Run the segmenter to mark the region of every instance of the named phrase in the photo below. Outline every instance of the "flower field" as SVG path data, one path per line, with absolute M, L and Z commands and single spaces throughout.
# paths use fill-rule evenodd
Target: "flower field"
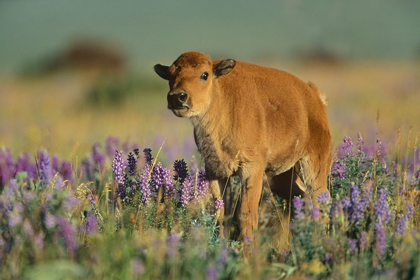
M 329 182 L 331 197 L 323 193 L 315 204 L 308 200 L 296 197 L 290 205 L 265 190 L 260 203 L 260 229 L 254 240 L 248 238 L 244 242 L 218 239 L 217 211 L 224 203 L 212 200 L 204 171 L 196 161 L 180 159 L 166 166 L 159 161 L 162 149 L 141 148 L 136 144 L 123 142 L 114 137 L 108 137 L 104 145 L 94 144 L 89 154 L 83 159 L 61 159 L 41 149 L 34 158 L 28 153 L 13 157 L 7 148 L 0 149 L 0 278 L 7 279 L 263 279 L 420 279 L 419 186 L 420 160 L 416 137 L 405 150 L 391 153 L 378 138 L 375 143 L 366 144 L 360 133 L 356 141 L 347 136 L 338 147 Z M 232 192 L 238 194 L 241 187 L 235 178 L 231 178 Z M 242 252 L 245 248 L 253 253 L 245 260 Z

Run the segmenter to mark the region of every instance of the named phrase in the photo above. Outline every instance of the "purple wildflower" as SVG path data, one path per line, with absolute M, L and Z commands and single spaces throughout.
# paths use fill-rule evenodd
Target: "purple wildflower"
M 358 143 L 356 144 L 357 146 L 358 152 L 359 154 L 363 153 L 362 150 L 365 143 L 364 139 L 362 137 L 361 133 L 359 132 L 357 137 L 358 139 Z
M 136 172 L 136 168 L 137 160 L 133 153 L 130 152 L 127 159 L 128 163 L 128 167 L 129 173 L 130 176 L 134 176 Z
M 63 207 L 68 211 L 72 210 L 74 208 L 79 205 L 80 201 L 79 199 L 70 194 L 66 196 L 64 200 L 64 204 Z
M 215 266 L 214 265 L 210 265 L 207 267 L 206 276 L 206 280 L 217 280 L 218 278 L 218 272 Z
M 207 178 L 204 170 L 201 170 L 198 172 L 196 185 L 197 187 L 197 196 L 205 196 L 208 191 L 208 186 L 209 186 Z
M 89 235 L 93 235 L 97 233 L 98 231 L 98 223 L 97 219 L 94 214 L 90 213 L 88 213 L 86 221 L 86 233 Z
M 60 161 L 58 155 L 54 155 L 52 158 L 52 161 L 51 166 L 54 174 L 60 171 Z
M 50 229 L 56 226 L 58 221 L 57 222 L 57 218 L 52 214 L 48 212 L 47 212 L 44 217 L 44 221 L 46 228 Z
M 295 212 L 295 216 L 296 220 L 298 220 L 304 218 L 305 216 L 303 212 L 303 200 L 300 198 L 298 197 L 296 197 L 292 199 L 293 204 Z
M 186 162 L 182 159 L 180 160 L 175 160 L 174 165 L 174 169 L 175 173 L 174 178 L 175 181 L 179 181 L 182 184 L 189 174 L 188 173 L 188 168 Z
M 348 238 L 349 247 L 350 253 L 357 253 L 358 250 L 357 245 L 357 239 Z
M 21 224 L 22 222 L 22 218 L 20 214 L 14 211 L 10 213 L 8 222 L 8 226 L 11 228 L 15 227 L 16 226 Z
M 34 236 L 34 247 L 38 250 L 42 250 L 44 247 L 44 243 L 45 233 L 42 232 Z
M 375 232 L 375 238 L 376 242 L 375 244 L 376 248 L 377 256 L 381 261 L 385 255 L 386 247 L 386 234 L 382 224 Z
M 350 189 L 351 211 L 350 209 L 351 222 L 355 224 L 359 224 L 359 222 L 363 220 L 364 216 L 365 204 L 360 198 L 360 194 L 359 189 L 357 186 L 351 186 Z
M 64 180 L 72 180 L 73 176 L 73 172 L 72 167 L 70 162 L 68 161 L 63 160 L 61 166 L 60 172 Z
M 313 207 L 312 212 L 312 218 L 316 220 L 317 219 L 320 217 L 320 211 L 319 207 Z
M 9 149 L 0 149 L 0 185 L 4 186 L 8 184 L 9 180 L 13 178 L 16 172 L 16 167 Z
M 37 177 L 36 165 L 30 163 L 30 161 L 31 157 L 29 153 L 26 153 L 18 157 L 16 165 L 17 172 L 19 172 L 26 171 L 29 179 L 36 179 Z M 0 176 L 1 178 L 1 174 Z
M 228 255 L 229 251 L 227 246 L 225 244 L 221 249 L 219 255 L 219 257 L 217 261 L 217 264 L 220 268 L 220 266 L 224 266 L 227 263 L 228 259 Z
M 119 139 L 115 137 L 109 136 L 106 140 L 106 147 L 107 156 L 110 158 L 112 158 L 114 155 L 120 142 L 120 140 Z
M 214 206 L 216 210 L 223 209 L 224 207 L 224 202 L 222 198 L 217 198 L 214 203 Z
M 351 155 L 352 155 L 352 150 L 354 146 L 352 140 L 349 136 L 345 136 L 343 139 L 343 144 L 342 142 L 341 148 L 344 154 Z
M 192 177 L 190 176 L 188 176 L 185 180 L 181 186 L 181 202 L 184 207 L 189 204 L 189 203 L 192 199 L 194 194 L 193 193 L 194 181 Z
M 77 243 L 75 237 L 75 230 L 73 226 L 71 224 L 69 220 L 63 217 L 59 217 L 58 219 L 58 223 L 60 226 L 60 232 L 63 237 L 65 245 L 65 246 L 69 252 L 73 254 L 77 249 Z
M 400 236 L 404 234 L 406 223 L 411 217 L 413 215 L 414 207 L 413 205 L 409 205 L 407 208 L 406 214 L 404 216 L 397 220 L 397 224 L 396 228 L 395 233 L 396 236 Z
M 124 185 L 125 181 L 125 176 L 124 172 L 126 168 L 126 164 L 124 159 L 122 155 L 122 151 L 115 150 L 115 157 L 112 164 L 112 169 L 115 175 L 115 178 L 119 185 Z
M 152 180 L 156 188 L 160 186 L 164 187 L 166 191 L 166 193 L 170 194 L 173 193 L 174 189 L 171 173 L 171 169 L 164 168 L 160 162 L 159 162 L 154 166 L 153 171 L 151 175 L 152 179 Z
M 105 156 L 100 150 L 100 145 L 99 143 L 95 143 L 92 147 L 92 157 L 95 163 L 95 165 L 99 166 L 100 170 L 102 170 L 104 166 L 105 162 Z
M 388 223 L 389 220 L 391 215 L 387 204 L 387 189 L 383 188 L 379 190 L 378 197 L 374 207 L 376 212 L 376 223 L 379 224 L 384 224 Z
M 332 175 L 337 175 L 340 180 L 341 180 L 345 179 L 347 167 L 345 163 L 341 160 L 335 160 L 331 172 Z
M 139 186 L 140 191 L 142 195 L 142 200 L 143 204 L 147 204 L 152 196 L 152 192 L 151 187 L 152 184 L 149 173 L 150 171 L 150 167 L 147 163 L 143 168 L 141 172 L 138 180 L 137 183 Z
M 50 158 L 46 150 L 41 150 L 39 153 L 39 163 L 40 181 L 40 185 L 48 185 L 53 177 L 53 171 L 51 167 L 51 163 Z
M 153 159 L 152 154 L 151 155 L 152 150 L 149 148 L 145 148 L 143 151 L 143 152 L 145 159 L 145 160 L 147 164 L 151 164 Z
M 181 238 L 181 237 L 179 234 L 175 233 L 171 233 L 167 239 L 167 249 L 168 247 L 167 253 L 168 257 L 173 257 L 177 255 L 178 250 L 179 246 L 179 242 Z
M 327 192 L 323 192 L 319 195 L 318 200 L 318 202 L 321 203 L 328 203 L 330 199 L 329 193 Z

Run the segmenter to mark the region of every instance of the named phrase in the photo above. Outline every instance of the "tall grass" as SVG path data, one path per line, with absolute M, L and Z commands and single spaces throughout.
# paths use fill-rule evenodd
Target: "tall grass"
M 265 191 L 260 204 L 260 228 L 252 241 L 222 240 L 218 239 L 217 210 L 210 194 L 204 172 L 195 161 L 188 165 L 184 160 L 177 160 L 173 166 L 163 166 L 159 159 L 161 149 L 154 152 L 149 149 L 139 150 L 138 145 L 123 145 L 115 138 L 109 137 L 104 148 L 96 144 L 85 159 L 68 161 L 49 156 L 46 150 L 40 150 L 34 163 L 26 153 L 14 159 L 7 149 L 0 150 L 0 266 L 2 279 L 270 279 L 297 277 L 339 279 L 415 279 L 420 277 L 419 220 L 419 150 L 414 147 L 414 152 L 398 158 L 393 162 L 380 140 L 368 147 L 360 135 L 355 146 L 347 136 L 338 149 L 329 182 L 331 197 L 323 193 L 316 202 L 294 197 L 291 216 L 287 211 L 289 204 Z M 233 191 L 241 187 L 234 178 L 231 182 Z M 244 249 L 252 253 L 248 259 L 243 258 Z

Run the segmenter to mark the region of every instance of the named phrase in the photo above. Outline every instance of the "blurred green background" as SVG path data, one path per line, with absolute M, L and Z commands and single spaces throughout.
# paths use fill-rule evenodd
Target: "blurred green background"
M 419 133 L 420 114 L 418 108 L 420 101 L 420 0 L 349 1 L 180 1 L 8 1 L 2 0 L 0 7 L 0 147 L 9 147 L 15 155 L 25 151 L 34 152 L 42 146 L 64 157 L 83 156 L 95 142 L 103 143 L 109 134 L 157 150 L 163 143 L 164 154 L 170 160 L 180 157 L 188 157 L 195 152 L 191 125 L 187 120 L 176 118 L 166 108 L 167 85 L 154 74 L 152 68 L 155 63 L 170 64 L 183 52 L 191 50 L 203 51 L 215 58 L 228 57 L 286 70 L 306 81 L 310 80 L 326 93 L 330 101 L 329 116 L 335 144 L 339 143 L 345 133 L 355 137 L 360 130 L 371 142 L 380 137 L 397 146 L 397 134 Z

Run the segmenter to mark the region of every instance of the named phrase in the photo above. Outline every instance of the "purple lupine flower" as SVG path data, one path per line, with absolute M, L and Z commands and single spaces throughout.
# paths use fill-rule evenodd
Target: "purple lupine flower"
M 343 144 L 342 142 L 341 148 L 344 154 L 351 155 L 352 155 L 352 151 L 354 146 L 352 140 L 349 136 L 345 136 L 343 139 Z
M 88 213 L 86 220 L 86 233 L 89 235 L 93 235 L 97 233 L 98 231 L 98 223 L 97 219 L 95 215 L 91 213 Z
M 188 176 L 185 180 L 181 186 L 181 202 L 184 207 L 189 204 L 193 197 L 194 179 L 190 176 Z
M 221 249 L 219 255 L 219 257 L 217 261 L 217 265 L 220 267 L 225 265 L 228 261 L 228 255 L 229 251 L 227 246 L 225 244 Z
M 75 236 L 75 230 L 73 226 L 71 224 L 69 220 L 63 217 L 58 217 L 58 223 L 60 227 L 60 232 L 64 240 L 65 246 L 69 252 L 73 254 L 77 249 L 77 242 Z
M 50 158 L 48 155 L 47 151 L 43 149 L 39 153 L 39 163 L 40 181 L 40 185 L 48 185 L 53 177 L 53 171 L 51 167 L 51 163 Z
M 344 197 L 341 202 L 342 207 L 344 211 L 348 213 L 351 207 L 351 201 L 349 197 Z
M 295 212 L 295 216 L 296 220 L 297 220 L 301 219 L 305 217 L 305 214 L 303 212 L 303 206 L 304 204 L 302 199 L 298 197 L 296 197 L 292 199 L 293 204 Z
M 398 175 L 398 169 L 397 165 L 395 161 L 392 161 L 391 165 L 393 169 L 393 179 L 396 179 Z
M 364 232 L 361 232 L 360 236 L 359 240 L 360 238 L 360 250 L 364 251 L 368 249 L 370 244 L 368 239 L 368 235 L 367 232 L 363 231 Z
M 10 151 L 9 149 L 0 149 L 0 185 L 4 186 L 8 184 L 9 180 L 13 178 L 17 170 Z
M 109 136 L 106 140 L 105 148 L 107 153 L 107 155 L 109 158 L 113 158 L 114 154 L 117 149 L 120 142 L 120 140 L 119 139 L 115 137 Z
M 52 214 L 48 212 L 46 212 L 44 217 L 44 221 L 46 228 L 50 229 L 56 226 L 58 221 L 57 222 L 57 218 Z
M 362 150 L 365 143 L 364 139 L 362 137 L 361 133 L 359 132 L 357 136 L 358 140 L 358 141 L 357 145 L 356 143 L 358 151 L 359 154 L 363 153 Z
M 214 265 L 210 265 L 207 267 L 206 274 L 206 280 L 217 280 L 218 278 L 218 272 L 215 266 Z
M 178 250 L 179 246 L 179 242 L 181 238 L 181 237 L 179 234 L 175 233 L 171 233 L 167 239 L 167 249 L 168 247 L 167 253 L 168 257 L 173 257 L 177 255 Z
M 316 207 L 316 206 L 312 208 L 312 218 L 316 220 L 317 219 L 320 217 L 320 211 L 319 207 Z
M 44 246 L 45 233 L 41 232 L 41 233 L 35 235 L 33 241 L 34 239 L 34 245 L 35 249 L 40 250 L 41 250 L 45 247 Z
M 93 205 L 97 204 L 96 203 L 96 199 L 95 195 L 91 192 L 90 192 L 86 194 L 90 203 Z
M 359 189 L 357 186 L 351 186 L 350 189 L 351 211 L 350 209 L 351 222 L 355 224 L 359 224 L 359 222 L 363 220 L 364 216 L 365 207 L 364 200 L 363 202 L 360 198 L 360 194 Z
M 52 167 L 53 173 L 54 174 L 55 174 L 60 171 L 60 161 L 58 155 L 54 155 L 52 158 L 51 169 Z
M 128 155 L 128 160 L 127 158 L 128 163 L 128 167 L 129 173 L 130 176 L 134 176 L 136 172 L 137 159 L 134 155 L 134 154 L 130 152 Z
M 152 196 L 152 191 L 151 187 L 152 183 L 150 176 L 150 168 L 149 164 L 146 164 L 143 168 L 138 179 L 137 183 L 139 187 L 140 191 L 142 195 L 142 201 L 145 206 L 150 200 Z
M 224 207 L 224 202 L 222 198 L 217 198 L 214 203 L 215 210 L 223 209 Z
M 8 223 L 9 228 L 14 228 L 16 226 L 21 224 L 22 222 L 22 218 L 20 214 L 14 211 L 12 212 L 11 212 L 9 216 Z
M 63 205 L 64 209 L 66 209 L 68 211 L 72 210 L 74 208 L 79 205 L 80 201 L 79 199 L 70 194 L 65 197 Z
M 180 192 L 181 192 L 180 198 L 182 205 L 183 206 L 184 206 L 188 205 L 191 200 L 193 199 L 194 195 L 194 180 L 192 176 L 188 176 L 184 181 L 182 185 L 181 184 L 181 188 Z
M 357 245 L 357 239 L 348 238 L 349 247 L 350 253 L 357 253 L 358 250 Z
M 376 223 L 379 224 L 384 224 L 388 223 L 389 220 L 391 215 L 387 204 L 387 189 L 383 188 L 379 190 L 378 197 L 374 207 L 375 208 L 376 216 Z
M 71 163 L 69 161 L 63 160 L 61 166 L 61 170 L 60 168 L 62 178 L 65 180 L 72 180 L 73 178 L 73 172 Z
M 146 163 L 151 165 L 152 161 L 153 161 L 153 157 L 151 153 L 153 151 L 149 148 L 145 148 L 143 151 L 143 152 L 145 159 Z
M 158 162 L 153 168 L 153 169 L 151 176 L 157 189 L 158 186 L 164 186 L 168 185 L 173 186 L 172 177 L 170 173 L 171 173 L 171 170 L 169 169 L 164 168 L 160 162 Z
M 122 153 L 122 151 L 116 150 L 115 153 L 115 157 L 112 164 L 112 169 L 115 175 L 115 178 L 119 185 L 124 185 L 125 181 L 125 176 L 124 172 L 126 168 L 127 167 L 124 159 Z
M 319 196 L 318 198 L 318 202 L 322 204 L 323 203 L 328 203 L 330 199 L 329 192 L 322 192 Z
M 205 196 L 208 192 L 209 188 L 209 184 L 204 170 L 201 170 L 198 172 L 196 185 L 197 187 L 197 196 Z
M 409 205 L 407 208 L 406 214 L 404 216 L 397 220 L 397 224 L 396 228 L 395 233 L 396 236 L 400 236 L 404 234 L 406 223 L 411 217 L 413 215 L 414 207 L 413 205 Z
M 92 147 L 92 156 L 93 160 L 95 163 L 95 165 L 98 165 L 101 171 L 104 168 L 105 162 L 106 159 L 104 154 L 100 151 L 100 147 L 101 147 L 99 143 L 95 143 Z M 108 148 L 111 149 L 111 147 Z M 113 151 L 112 154 L 114 153 Z
M 335 160 L 331 172 L 332 175 L 338 175 L 338 178 L 341 180 L 345 179 L 347 167 L 345 163 L 341 160 Z
M 37 174 L 36 165 L 30 163 L 31 157 L 29 153 L 26 153 L 18 157 L 16 165 L 17 172 L 19 172 L 26 171 L 29 179 L 35 179 L 37 178 Z
M 375 232 L 375 243 L 377 255 L 377 257 L 381 260 L 384 258 L 386 250 L 386 234 L 382 224 L 377 228 L 377 229 Z
M 183 158 L 180 160 L 175 160 L 174 165 L 174 169 L 175 173 L 174 178 L 175 181 L 179 181 L 182 184 L 189 174 L 188 173 L 188 168 L 186 163 Z

